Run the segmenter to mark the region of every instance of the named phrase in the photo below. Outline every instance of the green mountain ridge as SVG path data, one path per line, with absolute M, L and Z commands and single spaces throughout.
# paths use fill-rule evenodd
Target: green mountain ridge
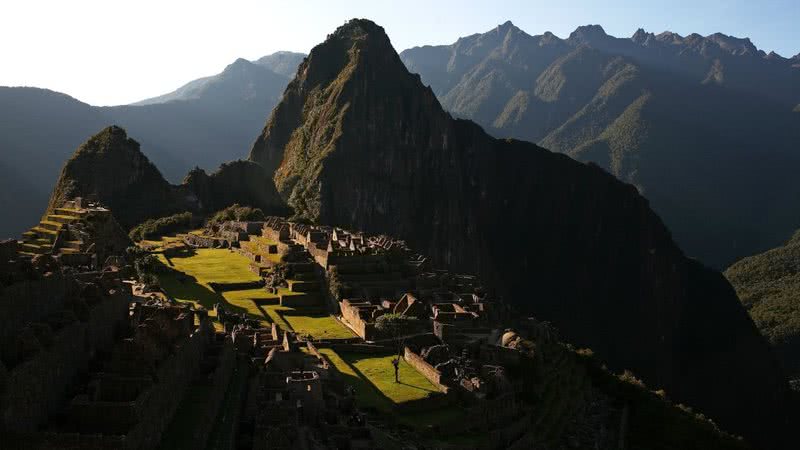
M 735 288 L 739 297 L 758 327 L 774 347 L 793 378 L 800 379 L 800 295 L 800 231 L 794 234 L 785 244 L 758 255 L 747 257 L 735 263 L 725 271 L 725 275 Z
M 723 276 L 684 256 L 661 221 L 633 186 L 622 183 L 595 165 L 584 165 L 526 142 L 494 139 L 473 122 L 453 119 L 438 102 L 434 87 L 425 87 L 419 76 L 409 73 L 380 27 L 367 20 L 352 20 L 311 51 L 251 149 L 250 159 L 274 174 L 276 189 L 301 219 L 401 237 L 442 265 L 480 276 L 523 311 L 548 318 L 576 345 L 590 347 L 613 368 L 634 370 L 651 386 L 663 387 L 676 399 L 695 406 L 726 428 L 764 446 L 778 446 L 781 440 L 788 385 L 774 357 Z M 729 400 L 730 392 L 737 392 L 735 404 Z
M 673 33 L 651 34 L 640 30 L 630 39 L 611 38 L 598 26 L 580 27 L 565 40 L 548 33 L 532 37 L 508 22 L 488 32 L 461 38 L 452 45 L 410 48 L 400 54 L 410 71 L 419 73 L 452 115 L 475 120 L 494 136 L 528 140 L 583 161 L 593 161 L 624 181 L 633 184 L 650 199 L 688 254 L 716 267 L 724 267 L 743 256 L 767 249 L 784 240 L 800 223 L 800 216 L 782 207 L 800 195 L 800 186 L 792 172 L 799 162 L 796 145 L 800 138 L 800 117 L 790 112 L 800 95 L 800 72 L 785 59 L 763 54 L 748 41 L 720 34 L 683 37 Z M 766 225 L 760 217 L 771 217 Z M 789 107 L 785 98 L 794 99 Z

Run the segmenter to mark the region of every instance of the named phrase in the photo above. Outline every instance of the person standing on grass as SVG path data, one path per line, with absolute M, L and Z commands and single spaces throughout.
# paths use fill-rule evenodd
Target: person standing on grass
M 394 368 L 395 378 L 395 382 L 399 382 L 399 357 L 397 357 L 392 360 L 392 364 Z

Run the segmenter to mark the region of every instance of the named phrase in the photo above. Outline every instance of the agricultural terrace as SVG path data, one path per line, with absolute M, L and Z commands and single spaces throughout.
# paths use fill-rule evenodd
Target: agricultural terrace
M 211 287 L 211 283 L 243 283 L 260 281 L 260 277 L 249 270 L 249 260 L 240 254 L 226 249 L 188 249 L 169 256 L 159 252 L 158 259 L 169 269 L 159 276 L 159 282 L 167 295 L 179 301 L 190 302 L 212 310 L 216 303 L 224 304 L 233 312 L 246 313 L 253 319 L 261 320 L 264 325 L 274 322 L 285 329 L 317 339 L 343 339 L 356 337 L 351 331 L 337 320 L 319 308 L 294 308 L 282 306 L 277 304 L 280 295 L 293 295 L 300 294 L 281 287 L 276 295 L 260 288 L 217 292 Z M 148 245 L 159 246 L 172 244 L 172 237 L 161 241 L 148 241 Z

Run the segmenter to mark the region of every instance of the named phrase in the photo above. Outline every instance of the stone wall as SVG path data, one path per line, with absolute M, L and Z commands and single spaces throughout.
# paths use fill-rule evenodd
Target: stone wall
M 223 405 L 226 393 L 228 389 L 236 362 L 236 353 L 230 338 L 226 338 L 220 349 L 218 364 L 212 376 L 208 381 L 211 387 L 211 391 L 206 402 L 206 407 L 201 418 L 193 424 L 192 431 L 191 444 L 185 447 L 199 449 L 205 448 L 208 439 L 212 431 L 218 415 L 222 413 L 221 408 Z
M 0 327 L 0 358 L 5 354 L 4 347 L 27 322 L 38 321 L 47 316 L 53 315 L 63 309 L 67 291 L 67 280 L 59 273 L 54 273 L 37 280 L 26 280 L 4 287 L 0 287 Z
M 343 321 L 344 321 L 360 336 L 365 340 L 370 341 L 375 339 L 376 332 L 374 324 L 365 322 L 360 316 L 358 306 L 351 304 L 348 300 L 344 300 L 339 303 Z
M 39 340 L 40 350 L 10 369 L 0 392 L 0 422 L 6 430 L 30 431 L 47 419 L 48 415 L 64 402 L 64 396 L 71 383 L 82 373 L 87 371 L 89 361 L 98 350 L 106 351 L 111 348 L 115 334 L 126 322 L 129 296 L 122 289 L 109 296 L 97 299 L 87 305 L 87 312 L 79 320 L 71 313 L 62 316 L 74 320 L 68 324 L 58 323 L 59 329 L 43 323 L 37 325 L 53 333 L 52 339 Z M 33 312 L 23 324 L 33 321 L 34 313 L 43 313 L 64 300 L 47 301 L 48 297 L 38 298 L 30 298 L 31 306 L 40 305 L 39 309 L 27 309 Z M 25 284 L 13 292 L 36 293 L 51 283 L 46 281 L 44 284 Z M 12 335 L 5 343 L 16 341 L 16 336 Z M 52 286 L 61 286 L 57 282 Z
M 46 420 L 50 412 L 61 405 L 67 388 L 79 373 L 86 372 L 90 354 L 86 345 L 87 324 L 76 321 L 54 333 L 52 347 L 43 349 L 32 358 L 21 363 L 9 371 L 0 402 L 0 418 L 4 430 L 23 432 L 32 431 Z
M 226 242 L 220 239 L 214 237 L 206 236 L 202 236 L 190 233 L 184 236 L 184 242 L 188 245 L 193 247 L 208 248 L 218 248 L 223 247 Z
M 405 361 L 421 374 L 424 376 L 435 386 L 442 392 L 446 394 L 450 391 L 449 387 L 442 384 L 442 373 L 422 359 L 422 358 L 407 347 L 404 347 L 404 357 Z

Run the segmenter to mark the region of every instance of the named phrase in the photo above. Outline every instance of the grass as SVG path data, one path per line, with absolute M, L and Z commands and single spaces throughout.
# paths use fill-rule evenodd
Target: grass
M 234 283 L 259 281 L 260 277 L 249 270 L 249 259 L 235 252 L 224 249 L 198 249 L 186 256 L 175 256 L 168 258 L 163 255 L 159 255 L 159 259 L 170 267 L 193 277 L 200 283 L 207 284 L 211 282 L 224 283 Z
M 321 348 L 320 352 L 325 355 L 341 374 L 346 377 L 346 382 L 354 387 L 357 401 L 360 405 L 380 411 L 390 413 L 394 411 L 393 406 L 401 403 L 428 398 L 439 391 L 426 378 L 401 359 L 399 373 L 400 383 L 394 381 L 394 369 L 391 361 L 397 355 L 384 355 L 380 356 L 349 353 L 338 353 L 328 348 Z
M 392 361 L 397 355 L 378 356 L 358 354 L 341 354 L 342 359 L 350 365 L 364 377 L 386 397 L 393 403 L 397 404 L 426 398 L 439 391 L 421 374 L 408 364 L 401 358 L 399 370 L 399 382 L 395 382 Z
M 294 308 L 278 305 L 266 305 L 263 308 L 271 320 L 283 328 L 295 331 L 296 333 L 308 335 L 316 339 L 346 339 L 356 337 L 350 330 L 328 314 L 314 309 L 298 308 Z
M 263 324 L 274 322 L 285 329 L 308 335 L 316 339 L 345 339 L 355 337 L 352 332 L 328 314 L 321 312 L 317 309 L 293 308 L 277 305 L 258 306 L 254 301 L 260 299 L 273 299 L 281 295 L 300 295 L 282 287 L 277 295 L 261 289 L 215 292 L 210 286 L 210 282 L 229 283 L 256 281 L 261 279 L 249 270 L 249 259 L 240 254 L 223 249 L 199 249 L 179 256 L 167 257 L 160 253 L 158 258 L 173 271 L 158 275 L 161 286 L 168 295 L 179 301 L 191 302 L 211 310 L 216 303 L 227 304 L 232 311 L 239 313 L 246 312 L 253 318 L 261 320 Z
M 232 283 L 256 281 L 261 280 L 258 276 L 249 271 L 247 258 L 237 253 L 222 249 L 200 249 L 180 255 L 167 258 L 162 254 L 158 255 L 159 260 L 172 270 L 158 275 L 159 283 L 167 295 L 179 301 L 192 303 L 212 310 L 216 303 L 226 304 L 232 312 L 248 312 L 252 318 L 264 320 L 264 316 L 251 300 L 255 298 L 267 298 L 275 296 L 260 289 L 255 289 L 217 293 L 209 286 L 210 282 Z

